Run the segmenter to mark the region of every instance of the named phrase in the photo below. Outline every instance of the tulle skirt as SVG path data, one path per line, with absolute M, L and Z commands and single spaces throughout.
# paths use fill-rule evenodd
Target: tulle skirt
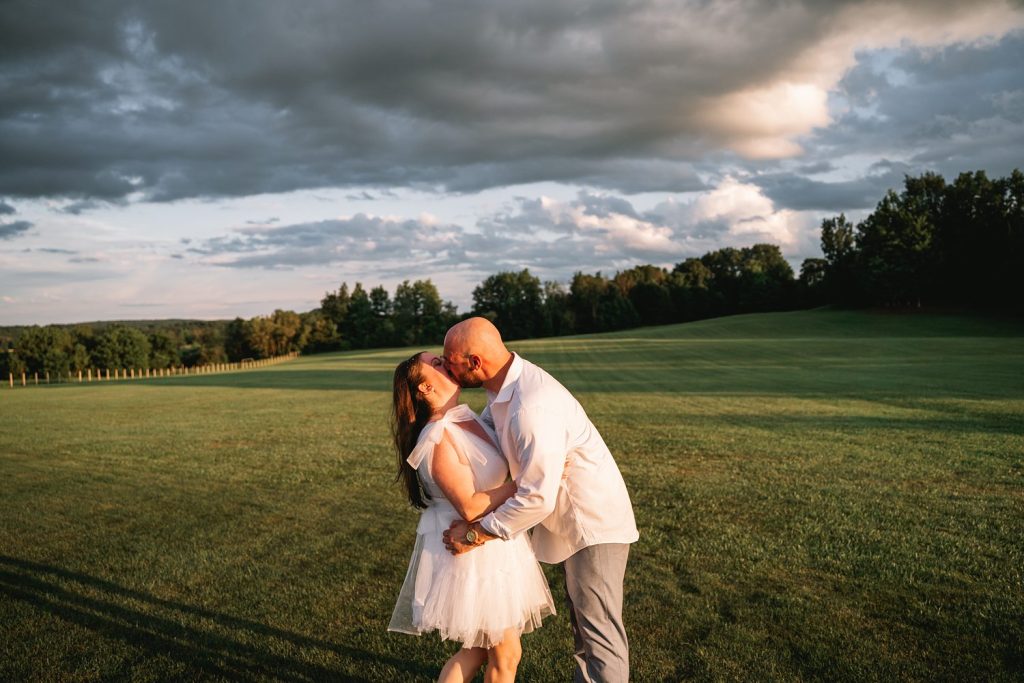
M 545 577 L 536 559 L 526 532 L 508 541 L 497 539 L 458 556 L 451 555 L 444 546 L 440 532 L 418 533 L 410 564 L 388 630 L 417 635 L 436 630 L 442 638 L 461 642 L 464 646 L 489 648 L 501 642 L 507 628 L 526 634 L 539 627 L 544 617 L 555 613 L 554 603 Z

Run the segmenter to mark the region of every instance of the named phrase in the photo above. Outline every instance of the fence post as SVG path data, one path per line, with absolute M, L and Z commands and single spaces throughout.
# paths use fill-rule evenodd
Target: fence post
M 15 387 L 14 386 L 14 382 L 13 373 L 9 373 L 9 383 L 11 388 Z
M 51 383 L 50 382 L 50 376 L 48 370 L 45 374 L 45 379 L 47 384 Z
M 82 371 L 78 369 L 77 374 L 78 383 L 81 383 L 82 381 Z
M 21 383 L 23 387 L 26 386 L 26 377 L 25 372 L 22 372 L 21 377 Z
M 34 381 L 35 385 L 38 385 L 39 383 L 38 372 L 35 372 L 34 375 Z

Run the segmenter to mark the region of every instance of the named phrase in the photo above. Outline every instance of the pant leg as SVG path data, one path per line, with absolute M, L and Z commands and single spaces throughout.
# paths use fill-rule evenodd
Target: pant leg
M 629 678 L 628 642 L 622 619 L 623 581 L 629 550 L 629 544 L 599 544 L 582 549 L 565 561 L 566 588 L 570 604 L 570 614 L 576 645 L 576 681 L 588 683 L 625 683 Z
M 569 584 L 567 575 L 564 575 L 565 579 L 565 595 L 568 599 L 569 607 L 569 624 L 572 628 L 572 658 L 575 663 L 575 672 L 572 678 L 573 683 L 588 683 L 589 680 L 586 675 L 587 667 L 587 649 L 584 643 L 583 636 L 580 632 L 580 627 L 575 616 L 575 607 L 572 606 L 572 597 L 569 591 Z M 563 564 L 562 569 L 566 569 Z
M 574 683 L 589 683 L 590 679 L 586 673 L 586 647 L 577 620 L 576 613 L 570 596 L 569 601 L 569 614 L 574 642 L 574 652 L 573 656 L 575 664 L 574 675 Z M 566 592 L 568 596 L 568 582 L 566 582 Z

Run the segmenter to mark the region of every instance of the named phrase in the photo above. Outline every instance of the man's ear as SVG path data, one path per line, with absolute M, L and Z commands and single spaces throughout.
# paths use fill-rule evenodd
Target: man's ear
M 482 366 L 482 362 L 479 356 L 474 355 L 470 355 L 470 365 L 472 370 L 478 370 Z

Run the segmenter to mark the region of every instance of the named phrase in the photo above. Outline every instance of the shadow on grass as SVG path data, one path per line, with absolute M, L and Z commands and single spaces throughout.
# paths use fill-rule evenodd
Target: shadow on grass
M 29 604 L 35 608 L 114 640 L 145 651 L 150 655 L 167 657 L 183 665 L 187 675 L 201 675 L 235 680 L 267 677 L 281 681 L 360 680 L 347 671 L 343 672 L 293 656 L 278 654 L 282 647 L 331 654 L 352 662 L 389 666 L 403 678 L 430 677 L 434 673 L 423 665 L 373 652 L 295 633 L 261 623 L 161 598 L 84 574 L 0 554 L 0 595 Z M 211 624 L 207 630 L 188 625 L 189 620 Z M 65 587 L 68 581 L 81 584 L 86 590 L 78 591 Z
M 877 435 L 882 432 L 915 432 L 947 436 L 953 434 L 998 434 L 1015 435 L 1024 432 L 1024 419 L 1017 415 L 1003 414 L 990 415 L 986 414 L 968 415 L 955 418 L 943 417 L 944 413 L 937 414 L 933 417 L 910 418 L 876 415 L 840 416 L 802 415 L 767 415 L 751 413 L 733 413 L 726 415 L 694 417 L 706 424 L 719 426 L 724 430 L 739 428 L 751 428 L 774 434 L 782 432 L 854 434 Z

